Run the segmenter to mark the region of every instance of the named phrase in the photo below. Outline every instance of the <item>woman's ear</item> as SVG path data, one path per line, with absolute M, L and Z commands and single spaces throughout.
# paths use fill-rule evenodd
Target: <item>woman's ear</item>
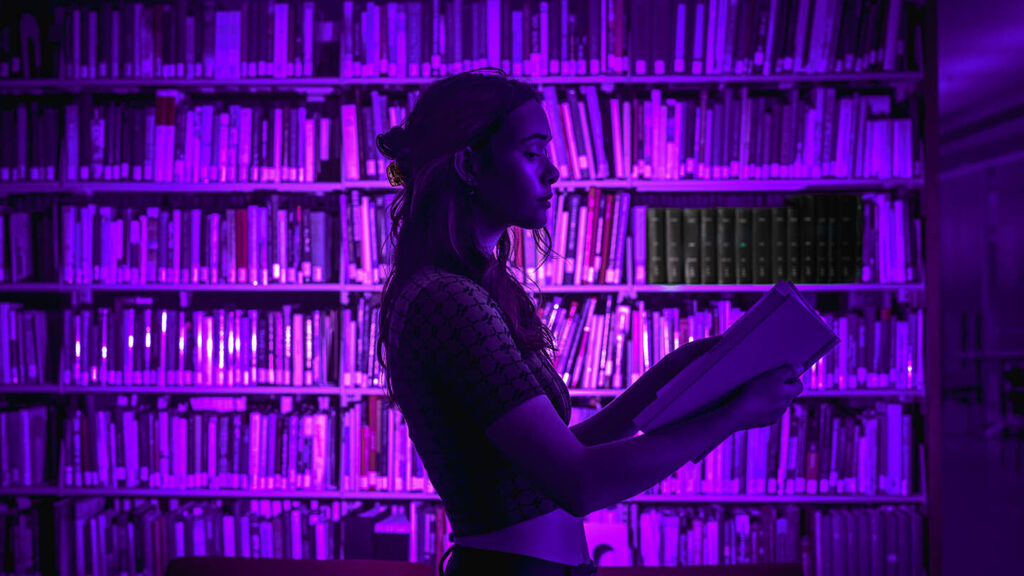
M 458 175 L 463 182 L 470 186 L 477 186 L 477 156 L 469 146 L 468 146 L 454 153 L 454 166 Z

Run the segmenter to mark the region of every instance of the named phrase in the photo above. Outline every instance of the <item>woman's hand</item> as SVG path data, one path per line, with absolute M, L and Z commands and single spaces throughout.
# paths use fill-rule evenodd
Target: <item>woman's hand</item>
M 628 388 L 625 393 L 630 397 L 637 395 L 645 399 L 643 403 L 645 404 L 669 381 L 696 359 L 705 353 L 721 340 L 721 336 L 712 336 L 710 337 L 696 340 L 687 343 L 674 350 L 662 358 L 641 375 L 635 383 Z M 643 409 L 639 405 L 637 409 Z
M 728 410 L 732 411 L 738 425 L 743 429 L 755 428 L 769 426 L 778 421 L 796 397 L 802 392 L 803 388 L 797 367 L 784 365 L 754 377 L 743 384 L 732 399 L 726 406 Z

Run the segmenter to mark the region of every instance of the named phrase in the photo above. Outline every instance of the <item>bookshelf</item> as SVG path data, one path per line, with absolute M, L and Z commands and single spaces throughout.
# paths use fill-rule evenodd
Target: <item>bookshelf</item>
M 635 2 L 652 10 L 681 5 L 688 7 L 689 27 L 685 27 L 685 34 L 695 34 L 692 18 L 697 7 L 702 7 L 702 19 L 720 10 L 722 18 L 714 32 L 706 28 L 707 36 L 699 40 L 709 43 L 700 63 L 709 69 L 700 74 L 672 74 L 672 62 L 670 57 L 663 73 L 649 73 L 656 68 L 658 49 L 670 54 L 676 32 L 655 25 L 649 44 L 638 42 L 632 31 L 633 22 L 642 28 L 656 24 L 650 14 L 637 13 L 634 3 L 619 0 L 587 0 L 573 5 L 584 12 L 575 16 L 591 28 L 574 28 L 568 35 L 570 44 L 557 48 L 554 35 L 542 50 L 553 62 L 560 49 L 579 50 L 579 63 L 575 57 L 561 60 L 563 68 L 571 64 L 579 73 L 515 75 L 546 90 L 545 96 L 553 95 L 563 103 L 568 91 L 590 86 L 599 92 L 601 115 L 607 111 L 608 98 L 619 98 L 619 103 L 631 102 L 638 108 L 655 100 L 653 94 L 658 91 L 658 102 L 663 105 L 672 97 L 678 102 L 697 103 L 701 93 L 709 96 L 709 109 L 729 92 L 739 98 L 749 88 L 752 101 L 796 94 L 798 100 L 819 90 L 834 90 L 842 96 L 862 93 L 890 95 L 901 102 L 916 102 L 924 111 L 924 118 L 935 118 L 936 60 L 934 56 L 934 2 L 903 1 L 889 3 L 855 2 L 849 4 L 858 10 L 866 6 L 876 12 L 871 16 L 859 15 L 861 21 L 872 21 L 878 28 L 857 43 L 856 25 L 842 24 L 849 21 L 844 2 L 835 2 L 835 15 L 816 14 L 810 3 L 799 0 L 775 0 L 750 4 L 757 10 L 784 6 L 794 9 L 805 5 L 809 12 L 804 23 L 810 42 L 802 46 L 780 39 L 787 28 L 781 12 L 775 15 L 779 27 L 775 31 L 779 52 L 799 62 L 788 70 L 779 70 L 785 58 L 780 56 L 775 69 L 737 58 L 737 67 L 748 66 L 745 72 L 732 74 L 722 66 L 725 53 L 711 53 L 713 45 L 715 50 L 727 45 L 726 33 L 737 49 L 736 56 L 744 52 L 753 58 L 757 41 L 773 45 L 754 33 L 753 40 L 740 50 L 740 35 L 733 36 L 735 26 L 752 26 L 752 15 L 747 7 L 739 13 L 730 13 L 729 3 L 716 0 L 661 1 Z M 680 521 L 699 520 L 690 527 L 714 524 L 723 534 L 734 534 L 741 517 L 749 525 L 754 516 L 747 516 L 749 510 L 763 505 L 801 526 L 795 540 L 779 539 L 778 548 L 791 556 L 783 559 L 802 562 L 809 568 L 808 574 L 829 574 L 831 570 L 821 564 L 822 544 L 814 540 L 816 535 L 826 534 L 825 522 L 831 522 L 832 530 L 844 525 L 842 522 L 873 521 L 877 509 L 881 523 L 892 522 L 917 545 L 927 546 L 927 550 L 891 551 L 890 556 L 906 560 L 908 573 L 922 574 L 926 555 L 929 574 L 939 574 L 938 462 L 940 397 L 938 317 L 937 258 L 929 259 L 926 266 L 921 261 L 915 277 L 902 282 L 876 276 L 862 282 L 798 282 L 801 290 L 838 309 L 835 311 L 837 322 L 844 307 L 871 306 L 891 311 L 884 302 L 893 302 L 893 307 L 914 306 L 923 309 L 923 364 L 914 364 L 926 374 L 919 385 L 900 389 L 894 382 L 879 386 L 877 380 L 870 389 L 860 382 L 854 389 L 838 389 L 835 382 L 820 387 L 806 385 L 806 391 L 797 404 L 807 406 L 812 419 L 824 406 L 834 407 L 838 412 L 863 414 L 872 410 L 881 410 L 878 422 L 884 420 L 887 408 L 905 425 L 913 426 L 909 437 L 922 442 L 911 446 L 905 459 L 914 470 L 904 464 L 897 466 L 915 487 L 909 489 L 885 488 L 883 478 L 870 478 L 870 485 L 860 485 L 853 479 L 853 487 L 844 486 L 839 494 L 787 493 L 781 481 L 776 494 L 737 494 L 729 485 L 713 483 L 724 480 L 719 475 L 725 470 L 726 452 L 717 452 L 716 460 L 699 464 L 694 477 L 694 468 L 682 471 L 654 491 L 668 491 L 666 494 L 639 494 L 614 510 L 590 518 L 597 525 L 620 522 L 630 527 L 629 554 L 633 563 L 670 563 L 675 555 L 662 551 L 653 558 L 649 542 L 665 538 L 652 536 L 648 531 L 672 526 L 671 518 L 678 507 L 676 530 Z M 176 93 L 176 102 L 186 102 L 181 108 L 218 101 L 245 106 L 250 99 L 285 98 L 289 104 L 325 111 L 329 107 L 351 102 L 353 93 L 364 108 L 369 93 L 385 94 L 389 99 L 421 88 L 434 80 L 441 60 L 449 73 L 485 64 L 493 56 L 493 45 L 468 41 L 473 38 L 468 26 L 460 47 L 449 35 L 450 46 L 432 46 L 436 56 L 441 51 L 443 58 L 431 60 L 434 77 L 371 74 L 371 77 L 342 77 L 343 66 L 368 55 L 355 47 L 359 41 L 346 42 L 344 14 L 324 13 L 317 36 L 324 34 L 325 42 L 313 41 L 313 49 L 323 43 L 337 54 L 340 47 L 340 61 L 337 55 L 325 59 L 320 52 L 304 52 L 309 31 L 293 20 L 284 26 L 300 26 L 287 34 L 294 40 L 297 61 L 313 62 L 317 70 L 326 61 L 335 67 L 333 73 L 316 76 L 293 72 L 280 77 L 187 77 L 174 71 L 163 78 L 82 78 L 80 73 L 67 74 L 59 64 L 49 71 L 52 77 L 4 78 L 4 62 L 10 66 L 10 53 L 0 52 L 0 95 L 12 102 L 37 98 L 42 102 L 57 102 L 61 107 L 87 98 L 112 102 L 138 100 L 148 104 L 169 89 Z M 799 195 L 847 195 L 867 198 L 870 194 L 912 199 L 919 204 L 922 220 L 937 221 L 936 138 L 934 123 L 916 117 L 912 126 L 916 147 L 910 154 L 914 163 L 922 165 L 912 175 L 871 175 L 862 170 L 854 177 L 801 175 L 795 168 L 789 177 L 740 177 L 723 166 L 722 177 L 712 179 L 710 171 L 688 170 L 685 178 L 652 178 L 639 165 L 655 163 L 658 153 L 648 149 L 636 157 L 625 157 L 625 172 L 617 175 L 612 157 L 607 159 L 609 176 L 573 178 L 572 158 L 565 159 L 567 148 L 557 155 L 565 162 L 563 176 L 556 186 L 563 197 L 579 195 L 579 206 L 587 205 L 587 199 L 579 192 L 595 190 L 602 194 L 627 193 L 632 199 L 627 208 L 670 206 L 671 208 L 715 209 L 717 198 L 726 206 L 785 206 L 784 202 Z M 326 378 L 321 374 L 322 386 L 193 386 L 75 385 L 43 378 L 39 384 L 12 383 L 0 386 L 0 410 L 44 405 L 52 409 L 51 434 L 63 439 L 66 431 L 61 427 L 72 418 L 71 411 L 172 410 L 198 400 L 188 410 L 210 410 L 228 416 L 258 410 L 281 410 L 282 414 L 293 414 L 297 406 L 311 413 L 337 416 L 338 421 L 331 425 L 328 436 L 333 438 L 330 456 L 336 459 L 330 464 L 339 477 L 335 480 L 344 482 L 344 468 L 353 456 L 343 454 L 346 441 L 367 450 L 362 440 L 345 434 L 341 415 L 365 410 L 367 419 L 376 408 L 366 408 L 369 402 L 379 402 L 382 392 L 367 383 L 370 376 L 365 370 L 372 369 L 363 356 L 353 368 L 362 371 L 348 380 L 356 385 L 340 385 L 340 377 Z M 54 511 L 63 503 L 85 507 L 98 498 L 107 506 L 121 506 L 132 500 L 160 501 L 158 508 L 170 514 L 174 501 L 214 502 L 220 507 L 220 501 L 253 501 L 250 513 L 258 507 L 263 521 L 280 520 L 280 509 L 271 510 L 263 501 L 284 501 L 273 506 L 291 506 L 288 501 L 304 502 L 291 509 L 313 514 L 315 510 L 331 509 L 331 522 L 343 522 L 349 510 L 363 503 L 384 503 L 386 506 L 399 506 L 391 511 L 406 516 L 414 534 L 418 531 L 423 540 L 422 523 L 433 522 L 433 542 L 428 537 L 422 541 L 411 535 L 407 544 L 408 557 L 431 562 L 442 550 L 435 549 L 444 542 L 445 529 L 440 502 L 424 485 L 418 490 L 368 490 L 341 486 L 332 489 L 139 488 L 126 486 L 75 486 L 67 483 L 63 473 L 55 472 L 56 481 L 50 485 L 0 486 L 0 509 L 4 498 L 13 501 L 17 510 L 25 501 L 54 502 Z M 216 310 L 217 303 L 271 295 L 263 305 L 276 309 L 292 300 L 313 301 L 313 310 L 349 309 L 354 311 L 348 321 L 355 323 L 357 306 L 365 306 L 369 316 L 372 298 L 382 290 L 369 273 L 369 265 L 362 260 L 359 278 L 340 276 L 344 262 L 333 261 L 333 272 L 325 275 L 322 282 L 248 284 L 246 283 L 104 282 L 62 282 L 54 269 L 54 281 L 0 280 L 0 295 L 5 302 L 26 300 L 25 311 L 41 309 L 32 298 L 59 295 L 59 300 L 49 305 L 60 311 L 84 308 L 116 308 L 121 299 L 142 297 L 153 300 L 136 306 L 159 306 L 163 308 L 202 306 L 204 310 Z M 271 194 L 293 199 L 300 204 L 311 198 L 326 202 L 341 200 L 342 204 L 356 192 L 363 198 L 387 195 L 391 187 L 379 177 L 359 168 L 355 177 L 346 177 L 343 168 L 333 167 L 337 174 L 321 171 L 311 181 L 260 181 L 260 182 L 131 181 L 117 178 L 68 178 L 64 170 L 56 170 L 57 178 L 13 181 L 0 178 L 0 203 L 5 209 L 23 210 L 15 203 L 25 198 L 52 199 L 54 224 L 60 225 L 60 205 L 104 204 L 131 195 L 139 207 L 164 203 L 168 199 L 220 198 L 234 200 L 252 197 L 257 204 L 260 197 Z M 689 334 L 699 337 L 714 321 L 700 314 L 713 314 L 715 303 L 736 301 L 736 309 L 771 286 L 771 283 L 709 283 L 647 284 L 634 257 L 646 253 L 637 241 L 637 227 L 642 221 L 633 216 L 623 227 L 632 233 L 633 246 L 625 245 L 626 259 L 619 262 L 619 282 L 548 282 L 557 276 L 551 270 L 541 278 L 539 290 L 531 288 L 542 304 L 557 298 L 567 307 L 571 301 L 592 298 L 597 308 L 606 307 L 603 316 L 592 308 L 589 320 L 583 320 L 583 302 L 575 317 L 563 318 L 563 326 L 580 326 L 587 322 L 606 331 L 612 315 L 611 303 L 635 307 L 648 299 L 647 328 L 667 321 L 659 315 L 667 307 L 657 301 L 679 295 L 705 307 L 694 306 L 689 317 L 696 331 Z M 222 64 L 229 66 L 267 61 L 283 62 L 272 32 L 267 47 L 251 37 L 242 39 L 242 56 L 214 51 L 208 43 L 209 56 L 219 63 L 203 73 L 213 76 Z M 833 26 L 834 40 L 854 54 L 861 72 L 827 72 L 818 68 L 829 49 L 814 43 L 816 25 Z M 572 373 L 570 395 L 578 402 L 580 416 L 620 393 L 618 389 L 579 387 L 587 370 L 581 363 L 567 364 L 564 369 Z M 90 58 L 109 61 L 119 50 L 109 47 L 90 54 L 86 20 L 81 31 L 75 32 L 76 45 L 86 49 L 78 57 L 85 63 Z M 908 10 L 904 18 L 911 38 L 903 29 L 890 39 L 884 27 L 885 13 L 892 6 Z M 389 424 L 383 433 L 380 427 L 370 433 L 384 439 L 391 449 L 409 449 L 407 440 L 402 447 L 401 424 Z M 372 474 L 391 475 L 397 465 L 393 452 L 377 453 L 384 467 L 361 465 Z M 494 16 L 487 12 L 490 2 L 455 1 L 466 9 L 468 18 L 488 19 Z M 936 255 L 939 243 L 935 227 L 922 227 L 922 245 L 914 249 Z M 346 336 L 369 337 L 361 327 L 348 332 L 335 326 L 333 347 L 343 356 Z M 698 61 L 692 37 L 675 45 L 688 65 Z M 588 351 L 595 349 L 578 335 L 564 340 L 566 356 L 573 356 L 584 346 Z M 903 39 L 901 65 L 885 60 L 895 54 L 884 54 L 887 43 Z M 595 6 L 606 8 L 610 15 L 606 29 L 590 13 L 588 21 L 584 14 Z M 902 64 L 923 53 L 923 67 L 920 70 L 901 71 Z M 860 443 L 866 446 L 877 436 L 858 436 L 860 429 L 849 425 L 855 447 Z M 333 149 L 325 164 L 342 162 L 345 152 L 332 141 Z M 629 381 L 644 370 L 641 363 L 621 374 L 621 381 Z M 633 66 L 637 62 L 625 56 L 645 56 L 649 69 L 641 73 Z M 320 9 L 322 3 L 290 3 L 292 10 Z M 53 243 L 52 261 L 62 263 L 59 241 Z M 589 31 L 592 38 L 601 38 L 600 42 L 573 44 Z M 756 204 L 735 204 L 737 197 L 761 198 Z M 334 126 L 340 125 L 339 113 L 323 113 Z M 798 556 L 801 536 L 812 556 Z M 58 166 L 67 160 L 63 145 L 55 156 Z M 880 114 L 880 117 L 905 118 L 903 110 Z M 380 9 L 374 17 L 379 19 L 387 8 L 387 1 L 374 3 Z M 53 134 L 63 141 L 66 127 L 62 122 Z M 654 524 L 645 523 L 651 514 L 667 514 Z M 636 124 L 626 140 L 638 136 L 644 130 Z M 129 42 L 139 42 L 139 38 L 127 39 L 120 48 L 123 59 Z M 185 53 L 181 43 L 174 50 L 183 49 L 172 58 L 180 63 Z M 566 237 L 561 247 L 582 250 Z M 541 27 L 539 16 L 532 25 L 528 18 L 523 28 Z M 66 521 L 77 513 L 53 512 Z M 710 556 L 712 562 L 728 563 L 727 557 Z M 799 63 L 802 50 L 809 66 L 802 69 Z M 569 211 L 568 201 L 555 207 L 556 211 Z M 542 57 L 540 45 L 533 46 L 538 63 Z M 915 30 L 923 38 L 922 47 L 915 44 Z M 517 3 L 517 7 L 536 6 L 542 2 Z M 654 356 L 662 352 L 654 343 L 649 351 Z M 356 146 L 359 157 L 364 158 L 364 144 Z M 571 10 L 557 1 L 542 3 Z M 557 36 L 555 20 L 545 21 Z M 873 56 L 870 44 L 881 47 L 880 53 Z M 61 442 L 56 440 L 51 452 L 60 452 Z M 774 522 L 772 512 L 758 522 Z M 922 539 L 921 525 L 914 522 L 925 522 L 926 539 Z M 780 479 L 791 472 L 783 463 Z M 366 2 L 353 3 L 358 14 Z M 337 251 L 328 251 L 327 258 L 336 260 Z M 451 5 L 453 0 L 439 2 L 442 8 Z M 154 44 L 135 46 L 152 51 Z M 206 8 L 194 7 L 198 18 Z M 275 76 L 269 63 L 268 72 L 260 76 Z M 513 50 L 511 40 L 501 53 Z M 110 18 L 110 12 L 98 12 L 102 18 Z M 739 454 L 737 444 L 727 454 Z M 610 156 L 614 146 L 603 144 Z M 587 375 L 591 384 L 600 376 Z M 557 219 L 549 219 L 549 227 L 557 225 Z M 394 57 L 396 46 L 386 47 Z M 241 410 L 229 408 L 247 402 Z M 258 3 L 267 7 L 284 3 Z M 456 18 L 449 10 L 443 18 Z M 358 138 L 366 138 L 361 125 Z M 808 488 L 794 488 L 794 491 L 809 492 Z M 61 57 L 71 57 L 66 47 Z M 678 147 L 686 144 L 677 136 Z M 15 244 L 4 238 L 11 250 Z M 243 518 L 233 508 L 234 518 Z M 578 261 L 577 266 L 584 266 L 585 258 Z M 192 442 L 192 431 L 184 435 Z M 46 337 L 60 339 L 54 332 Z M 625 332 L 628 339 L 634 325 Z M 686 489 L 685 482 L 697 482 Z M 894 426 L 884 429 L 894 434 Z M 276 22 L 272 9 L 269 18 Z M 739 15 L 739 20 L 724 18 Z M 335 541 L 334 546 L 341 548 L 343 544 Z M 763 54 L 764 62 L 773 62 Z M 875 60 L 873 67 L 864 63 Z M 667 138 L 664 131 L 657 138 Z M 551 12 L 545 18 L 556 18 Z M 770 13 L 765 23 L 772 22 Z

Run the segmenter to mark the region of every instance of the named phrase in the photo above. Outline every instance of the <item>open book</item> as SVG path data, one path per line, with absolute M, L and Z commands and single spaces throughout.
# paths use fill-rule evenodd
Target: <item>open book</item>
M 723 333 L 720 341 L 688 365 L 659 389 L 655 399 L 638 412 L 634 422 L 638 429 L 647 432 L 692 416 L 714 406 L 749 379 L 779 366 L 789 364 L 800 366 L 804 372 L 838 343 L 839 339 L 814 309 L 810 307 L 791 282 L 782 279 L 748 311 Z

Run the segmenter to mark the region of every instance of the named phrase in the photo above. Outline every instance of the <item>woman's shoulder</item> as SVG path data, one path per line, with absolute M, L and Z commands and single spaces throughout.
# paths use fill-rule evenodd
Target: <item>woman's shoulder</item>
M 469 277 L 446 269 L 431 265 L 422 267 L 415 271 L 399 289 L 395 302 L 395 309 L 402 317 L 409 313 L 430 313 L 432 309 L 441 308 L 476 306 L 495 306 L 496 304 L 485 289 Z
M 453 300 L 458 301 L 468 299 L 487 301 L 490 294 L 479 284 L 467 276 L 437 266 L 429 265 L 422 267 L 412 274 L 403 291 L 408 292 L 410 301 L 422 293 L 426 299 Z

